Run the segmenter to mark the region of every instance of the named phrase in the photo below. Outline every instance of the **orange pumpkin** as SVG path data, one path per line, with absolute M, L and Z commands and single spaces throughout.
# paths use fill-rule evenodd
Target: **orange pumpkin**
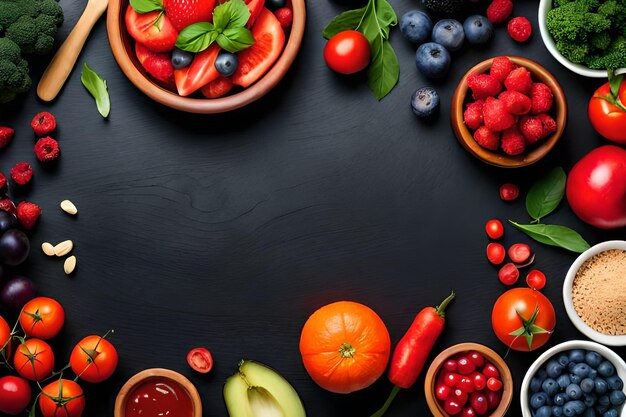
M 308 319 L 303 328 L 300 341 L 300 350 L 305 368 L 313 380 L 324 389 L 337 393 L 350 393 L 367 387 L 376 381 L 385 370 L 389 359 L 391 346 L 389 333 L 383 321 L 371 308 L 359 303 L 347 301 L 339 301 L 320 308 Z

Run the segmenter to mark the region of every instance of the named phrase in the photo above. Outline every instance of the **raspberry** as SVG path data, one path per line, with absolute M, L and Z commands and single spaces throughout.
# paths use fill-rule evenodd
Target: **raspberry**
M 49 162 L 57 159 L 59 155 L 60 151 L 59 146 L 57 141 L 49 137 L 44 137 L 37 141 L 34 147 L 35 154 L 38 160 L 42 162 Z
M 486 12 L 488 20 L 495 24 L 504 22 L 511 15 L 513 8 L 513 2 L 510 0 L 494 0 L 488 7 Z
M 536 116 L 542 123 L 544 136 L 547 136 L 557 131 L 557 124 L 555 120 L 549 115 L 545 113 L 544 113 L 536 115 Z
M 476 142 L 481 146 L 487 149 L 494 150 L 498 150 L 500 141 L 499 133 L 495 133 L 484 126 L 480 126 L 474 133 L 473 137 Z
M 504 91 L 499 95 L 498 99 L 504 102 L 507 111 L 512 114 L 517 115 L 527 114 L 531 108 L 531 99 L 525 95 L 519 92 L 515 91 Z
M 8 191 L 7 180 L 5 175 L 1 172 L 0 173 L 0 195 L 2 195 Z
M 10 171 L 11 177 L 17 184 L 21 185 L 25 185 L 32 179 L 33 171 L 31 165 L 26 162 L 20 162 L 15 165 Z
M 47 112 L 41 112 L 34 116 L 31 122 L 31 126 L 35 133 L 37 137 L 40 137 L 48 135 L 54 131 L 56 127 L 56 122 L 55 118 L 51 113 Z
M 7 127 L 0 126 L 0 149 L 6 148 L 5 147 L 9 144 L 11 140 L 14 135 L 14 129 Z
M 516 91 L 520 92 L 524 94 L 529 95 L 532 88 L 532 81 L 530 72 L 524 67 L 519 67 L 510 72 L 510 74 L 506 78 L 504 82 L 505 87 L 509 90 Z
M 520 131 L 526 139 L 529 145 L 534 143 L 545 137 L 543 124 L 541 120 L 534 116 L 523 116 L 519 123 L 519 129 Z
M 274 12 L 282 28 L 286 31 L 291 27 L 293 19 L 293 12 L 291 8 L 287 7 L 282 7 Z
M 553 95 L 550 88 L 546 85 L 542 83 L 533 83 L 530 94 L 531 99 L 532 103 L 531 108 L 531 113 L 535 114 L 544 113 L 548 112 L 551 108 L 553 103 Z
M 530 22 L 527 18 L 523 17 L 515 17 L 508 22 L 507 29 L 510 37 L 514 40 L 518 42 L 523 42 L 527 41 L 530 37 L 532 33 L 532 26 Z
M 18 204 L 16 211 L 16 214 L 19 221 L 26 230 L 32 229 L 37 222 L 41 214 L 41 208 L 37 205 L 31 202 L 23 201 Z
M 515 117 L 506 110 L 505 103 L 495 98 L 490 97 L 486 99 L 483 111 L 484 125 L 490 130 L 494 132 L 499 132 L 509 128 L 514 125 L 516 121 Z
M 478 100 L 468 104 L 464 113 L 464 120 L 467 126 L 471 129 L 475 130 L 479 128 L 483 123 L 483 112 L 484 100 Z
M 3 211 L 13 214 L 15 213 L 16 209 L 16 208 L 13 202 L 8 198 L 3 198 L 5 199 L 0 199 L 0 210 Z
M 516 126 L 514 126 L 502 132 L 501 139 L 501 149 L 507 154 L 512 156 L 521 154 L 525 151 L 526 147 L 526 141 L 523 135 L 521 134 Z
M 515 68 L 515 64 L 506 56 L 501 56 L 493 59 L 491 68 L 490 69 L 490 75 L 497 79 L 499 82 L 503 83 L 511 71 Z
M 502 86 L 498 80 L 488 74 L 473 74 L 467 77 L 467 82 L 468 86 L 472 91 L 472 95 L 475 100 L 484 99 L 488 97 L 494 97 L 502 90 Z

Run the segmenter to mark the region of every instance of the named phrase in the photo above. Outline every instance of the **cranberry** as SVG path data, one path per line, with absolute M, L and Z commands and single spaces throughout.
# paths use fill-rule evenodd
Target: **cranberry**
M 519 187 L 517 185 L 510 183 L 505 183 L 500 186 L 499 191 L 500 198 L 504 201 L 513 201 L 517 199 L 520 193 Z

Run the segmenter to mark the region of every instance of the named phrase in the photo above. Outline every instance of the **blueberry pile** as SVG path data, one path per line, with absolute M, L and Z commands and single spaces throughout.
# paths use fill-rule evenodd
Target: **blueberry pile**
M 548 361 L 535 375 L 530 382 L 530 404 L 534 417 L 570 417 L 574 416 L 591 417 L 618 417 L 620 408 L 626 400 L 626 395 L 623 391 L 623 381 L 617 374 L 614 365 L 596 352 L 577 349 L 563 352 Z

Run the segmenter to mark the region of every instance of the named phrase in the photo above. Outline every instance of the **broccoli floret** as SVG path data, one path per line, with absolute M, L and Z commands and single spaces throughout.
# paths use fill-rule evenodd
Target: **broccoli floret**
M 568 41 L 564 42 L 557 41 L 556 46 L 557 50 L 568 60 L 574 63 L 580 64 L 584 63 L 587 59 L 589 54 L 589 46 L 585 43 L 573 43 Z
M 546 24 L 549 32 L 556 41 L 582 42 L 586 41 L 588 33 L 595 29 L 590 25 L 590 21 L 597 15 L 590 12 L 590 7 L 583 1 L 577 1 L 565 4 L 560 7 L 551 9 L 546 16 Z
M 626 67 L 626 37 L 620 36 L 613 41 L 609 47 L 609 49 L 600 56 L 595 56 L 588 59 L 586 63 L 587 66 L 592 69 L 613 69 L 613 70 Z
M 12 101 L 18 93 L 22 93 L 28 91 L 32 85 L 32 81 L 27 73 L 29 72 L 27 61 L 22 58 L 20 47 L 8 38 L 0 38 L 0 104 Z
M 624 30 L 624 25 L 626 22 L 626 3 L 622 2 L 618 2 L 615 0 L 608 0 L 601 4 L 598 8 L 597 13 L 612 21 L 612 28 L 615 30 Z
M 591 34 L 590 41 L 590 45 L 594 50 L 603 51 L 607 49 L 611 43 L 611 34 L 607 31 L 602 32 Z
M 24 54 L 35 54 L 40 55 L 48 53 L 52 50 L 57 29 L 63 20 L 63 12 L 56 0 L 0 0 L 0 30 L 4 32 L 4 36 L 15 42 L 21 49 Z

